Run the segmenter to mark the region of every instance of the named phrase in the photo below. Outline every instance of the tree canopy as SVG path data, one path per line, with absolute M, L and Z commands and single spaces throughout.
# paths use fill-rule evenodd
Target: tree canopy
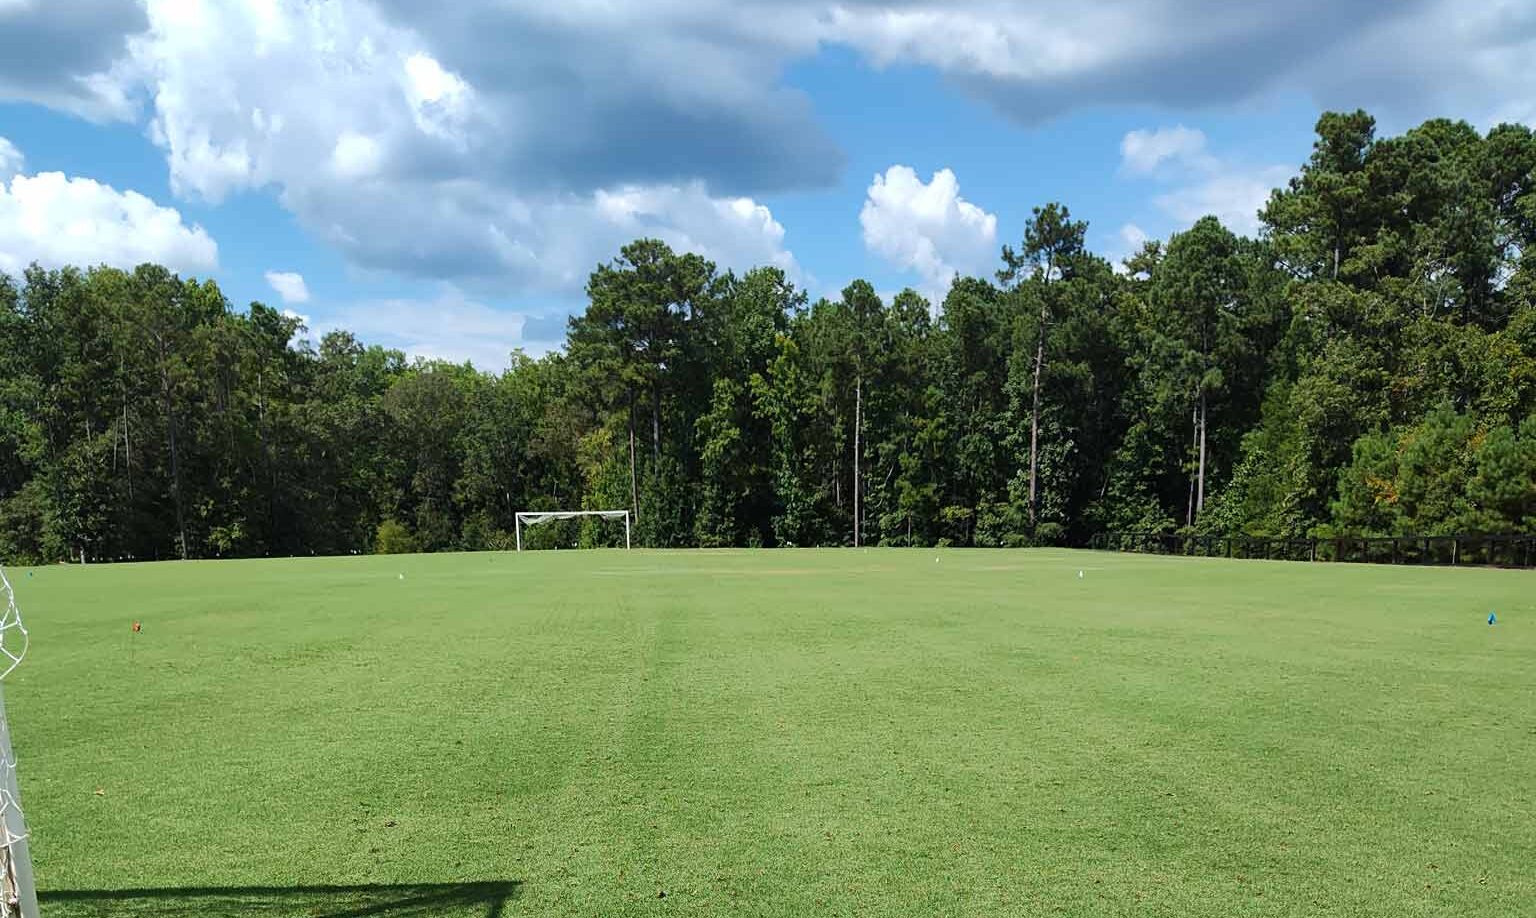
M 779 267 L 733 273 L 653 239 L 636 240 L 590 275 L 585 309 L 571 319 L 565 349 L 536 359 L 516 353 L 501 372 L 407 357 L 336 331 L 310 343 L 297 321 L 257 302 L 236 310 L 212 281 L 181 278 L 160 267 L 34 269 L 0 280 L 0 560 L 23 562 L 506 548 L 517 510 L 633 508 L 636 544 L 657 546 L 1008 545 L 1081 542 L 1103 528 L 1278 536 L 1536 531 L 1536 140 L 1528 128 L 1432 120 L 1396 137 L 1381 137 L 1365 112 L 1323 114 L 1312 157 L 1265 205 L 1257 238 L 1242 238 L 1210 216 L 1114 265 L 1086 248 L 1087 226 L 1058 201 L 1036 208 L 1017 244 L 1003 247 L 995 277 L 957 277 L 940 304 L 907 290 L 886 300 L 865 280 L 813 303 Z M 574 537 L 596 545 L 623 537 L 589 522 Z

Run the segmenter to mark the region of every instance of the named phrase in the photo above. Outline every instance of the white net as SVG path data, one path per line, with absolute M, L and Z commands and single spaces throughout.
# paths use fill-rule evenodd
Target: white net
M 3 570 L 0 568 L 0 591 L 3 591 L 3 616 L 0 616 L 0 681 L 9 675 L 23 660 L 29 645 L 29 637 L 14 597 L 14 591 Z
M 29 917 L 36 914 L 35 894 L 31 887 L 30 867 L 25 845 L 26 836 L 25 823 L 18 798 L 16 766 L 3 705 L 3 696 L 0 696 L 0 918 Z M 0 680 L 4 680 L 24 659 L 29 646 L 29 636 L 16 601 L 14 590 L 4 571 L 0 569 L 0 627 Z
M 614 519 L 626 518 L 629 511 L 620 510 L 616 511 L 558 511 L 536 512 L 521 512 L 516 515 L 525 526 L 536 526 L 549 521 L 590 517 Z
M 523 550 L 523 529 L 541 526 L 555 521 L 591 518 L 615 520 L 623 520 L 623 543 L 625 548 L 630 548 L 630 512 L 626 510 L 593 510 L 571 511 L 560 510 L 558 511 L 523 511 L 515 514 L 517 546 L 518 552 Z

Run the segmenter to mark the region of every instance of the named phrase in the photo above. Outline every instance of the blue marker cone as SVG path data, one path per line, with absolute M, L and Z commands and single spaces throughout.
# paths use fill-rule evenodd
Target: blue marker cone
M 1488 617 L 1487 623 L 1491 626 L 1495 625 L 1497 621 L 1496 614 L 1491 611 Z

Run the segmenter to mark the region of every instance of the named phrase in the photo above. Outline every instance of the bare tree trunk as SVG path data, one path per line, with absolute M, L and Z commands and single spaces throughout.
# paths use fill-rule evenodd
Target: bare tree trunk
M 1033 380 L 1030 440 L 1030 462 L 1028 492 L 1028 502 L 1029 520 L 1032 528 L 1036 522 L 1039 412 L 1040 406 L 1040 391 L 1044 352 L 1046 311 L 1042 305 Z
M 856 405 L 854 431 L 853 470 L 853 502 L 854 546 L 858 547 L 861 543 L 862 484 L 861 479 L 861 456 L 862 396 L 862 375 L 856 377 Z
M 264 380 L 264 373 L 258 371 L 258 417 L 257 434 L 263 461 L 266 467 L 268 481 L 267 508 L 267 549 L 269 553 L 277 548 L 278 527 L 277 514 L 277 473 L 267 432 L 265 405 Z
M 167 357 L 164 342 L 161 338 L 158 342 L 161 366 L 160 371 L 163 409 L 166 415 L 166 423 L 171 479 L 171 485 L 178 535 L 180 556 L 184 561 L 188 556 L 187 540 L 185 524 L 184 502 L 180 479 L 179 458 L 176 434 L 176 424 L 169 371 L 166 362 Z
M 834 506 L 840 510 L 843 506 L 842 502 L 841 479 L 841 453 L 836 453 L 834 457 L 833 482 L 834 496 Z
M 1194 521 L 1194 510 L 1196 483 L 1196 477 L 1192 472 L 1190 476 L 1186 508 L 1186 526 L 1192 526 Z M 1192 423 L 1192 450 L 1198 446 L 1198 409 L 1192 407 L 1191 417 Z
M 133 498 L 133 486 L 131 444 L 131 434 L 129 424 L 128 408 L 126 394 L 123 394 L 123 429 L 125 466 L 127 481 L 128 496 L 131 502 Z
M 639 518 L 638 505 L 638 492 L 636 458 L 636 445 L 633 392 L 631 395 L 630 404 L 628 414 L 628 443 L 632 507 L 635 519 L 638 523 Z
M 1030 464 L 1028 488 L 1028 507 L 1029 521 L 1032 531 L 1036 524 L 1037 508 L 1038 440 L 1041 384 L 1047 325 L 1049 316 L 1049 303 L 1050 291 L 1055 271 L 1056 255 L 1053 250 L 1048 259 L 1042 285 L 1037 332 L 1037 345 L 1033 377 L 1030 442 Z
M 1203 510 L 1204 494 L 1205 490 L 1207 426 L 1207 395 L 1202 387 L 1199 403 L 1199 443 L 1198 482 L 1195 509 L 1195 518 L 1198 519 Z
M 652 436 L 653 458 L 653 477 L 659 468 L 660 454 L 660 426 L 659 419 L 661 411 L 661 397 L 659 385 L 652 385 Z

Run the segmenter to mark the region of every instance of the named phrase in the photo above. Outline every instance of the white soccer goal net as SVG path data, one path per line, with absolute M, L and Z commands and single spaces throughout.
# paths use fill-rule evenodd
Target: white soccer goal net
M 3 680 L 24 660 L 29 644 L 29 638 L 11 585 L 4 572 L 0 569 L 0 918 L 38 918 L 38 909 L 32 875 L 24 817 L 20 805 L 15 756 L 12 751 L 3 697 Z
M 518 552 L 523 550 L 523 528 L 540 526 L 554 521 L 584 518 L 622 519 L 624 523 L 624 547 L 628 550 L 631 546 L 630 510 L 603 510 L 599 511 L 545 511 L 539 512 L 529 511 L 515 513 L 516 544 Z

